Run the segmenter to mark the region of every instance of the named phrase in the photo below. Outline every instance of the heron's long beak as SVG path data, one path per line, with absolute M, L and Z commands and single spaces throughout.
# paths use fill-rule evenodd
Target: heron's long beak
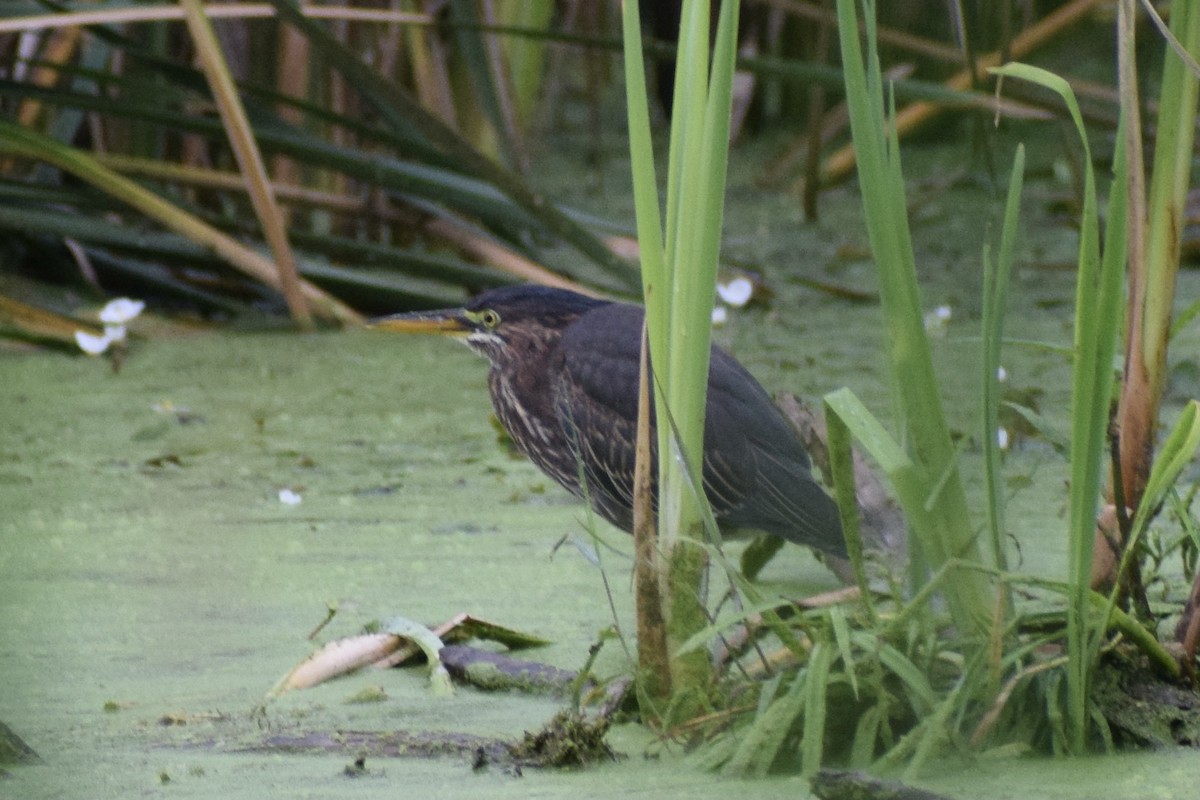
M 367 325 L 370 329 L 392 332 L 411 333 L 433 333 L 452 336 L 464 336 L 470 332 L 471 328 L 461 309 L 446 309 L 442 310 L 403 313 L 377 318 L 369 321 Z

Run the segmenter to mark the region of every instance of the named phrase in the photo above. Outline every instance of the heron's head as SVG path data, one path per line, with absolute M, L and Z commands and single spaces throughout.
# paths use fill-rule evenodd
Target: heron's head
M 588 311 L 607 303 L 572 291 L 536 285 L 515 285 L 490 290 L 476 296 L 461 308 L 401 313 L 373 320 L 369 326 L 374 329 L 398 332 L 437 333 L 459 339 L 498 366 L 540 356 L 559 339 L 567 327 Z

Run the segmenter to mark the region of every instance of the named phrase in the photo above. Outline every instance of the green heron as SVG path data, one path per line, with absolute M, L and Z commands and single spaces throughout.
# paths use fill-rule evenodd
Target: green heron
M 372 328 L 403 332 L 438 332 L 459 338 L 490 361 L 488 383 L 494 410 L 519 450 L 572 494 L 587 498 L 602 517 L 628 533 L 632 528 L 632 497 L 643 310 L 636 306 L 596 299 L 566 290 L 527 285 L 496 288 L 474 297 L 464 308 L 398 314 L 373 321 Z M 754 529 L 837 556 L 846 556 L 837 507 L 813 479 L 809 458 L 797 436 L 760 384 L 727 352 L 714 345 L 710 356 L 702 481 L 716 519 L 723 530 Z

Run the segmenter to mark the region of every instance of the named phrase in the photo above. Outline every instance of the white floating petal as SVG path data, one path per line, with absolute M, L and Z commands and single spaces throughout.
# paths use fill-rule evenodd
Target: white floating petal
M 112 341 L 107 335 L 101 336 L 97 336 L 81 330 L 77 330 L 74 335 L 77 343 L 81 350 L 90 355 L 99 355 L 106 351 Z
M 941 305 L 924 315 L 924 326 L 927 332 L 932 335 L 940 336 L 945 333 L 948 323 L 952 317 L 952 311 L 949 305 Z
M 745 277 L 737 277 L 727 283 L 718 283 L 716 287 L 717 292 L 723 301 L 734 307 L 742 307 L 750 300 L 753 293 L 753 283 Z
M 101 322 L 120 325 L 135 318 L 145 309 L 145 302 L 126 298 L 117 298 L 105 305 L 99 314 Z
M 727 319 L 727 308 L 723 306 L 715 306 L 712 311 L 712 325 L 723 325 Z
M 279 501 L 284 504 L 292 506 L 300 504 L 302 501 L 302 495 L 290 489 L 286 488 L 279 490 L 278 495 Z

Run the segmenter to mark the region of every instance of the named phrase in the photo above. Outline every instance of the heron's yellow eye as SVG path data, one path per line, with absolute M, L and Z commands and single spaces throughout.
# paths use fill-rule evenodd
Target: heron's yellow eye
M 496 328 L 499 324 L 501 320 L 499 315 L 495 310 L 489 309 L 485 309 L 480 313 L 479 318 L 480 322 L 486 327 L 490 329 Z

